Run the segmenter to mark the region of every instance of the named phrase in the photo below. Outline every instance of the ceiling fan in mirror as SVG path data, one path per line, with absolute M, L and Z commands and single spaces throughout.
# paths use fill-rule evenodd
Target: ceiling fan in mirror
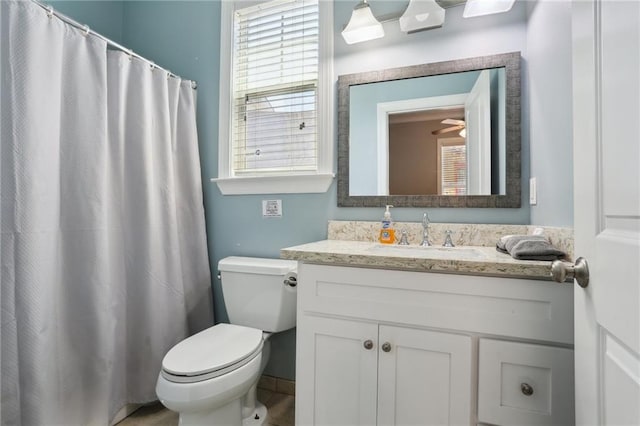
M 445 119 L 440 123 L 450 125 L 447 127 L 433 131 L 432 132 L 433 135 L 438 135 L 446 133 L 458 131 L 461 137 L 466 137 L 466 124 L 464 120 L 456 119 Z

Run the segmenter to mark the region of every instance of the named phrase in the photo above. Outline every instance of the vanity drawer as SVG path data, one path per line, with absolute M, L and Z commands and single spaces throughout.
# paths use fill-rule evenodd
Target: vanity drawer
M 474 332 L 497 336 L 508 336 L 513 338 L 573 344 L 573 288 L 549 282 L 511 278 L 387 270 L 368 268 L 329 266 L 300 263 L 298 270 L 298 310 L 305 313 L 342 316 L 382 322 L 395 322 L 415 326 Z
M 573 350 L 539 345 L 501 341 L 481 338 L 479 342 L 478 421 L 498 425 L 574 425 L 574 408 L 573 385 L 574 381 Z

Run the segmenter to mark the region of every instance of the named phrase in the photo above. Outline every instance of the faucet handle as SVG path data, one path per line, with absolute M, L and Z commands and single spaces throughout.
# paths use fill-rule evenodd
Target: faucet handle
M 399 243 L 398 241 L 398 245 L 409 245 L 407 231 L 403 229 L 401 233 L 401 237 Z
M 452 241 L 451 236 L 453 233 L 454 232 L 450 230 L 446 230 L 448 231 L 445 231 L 446 236 L 445 240 L 443 244 L 444 247 L 453 247 L 455 246 Z
M 422 225 L 423 227 L 422 242 L 421 240 L 420 246 L 425 247 L 431 246 L 431 244 L 429 241 L 428 229 L 430 221 L 429 220 L 428 214 L 426 211 L 423 215 Z

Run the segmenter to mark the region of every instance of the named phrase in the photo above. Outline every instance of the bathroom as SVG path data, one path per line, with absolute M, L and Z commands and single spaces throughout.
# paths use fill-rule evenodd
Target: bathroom
M 432 223 L 529 225 L 545 227 L 574 228 L 580 212 L 574 211 L 574 127 L 573 98 L 574 70 L 572 22 L 572 3 L 568 1 L 516 1 L 510 12 L 469 19 L 462 18 L 464 4 L 447 8 L 445 25 L 441 28 L 407 34 L 400 31 L 397 21 L 384 22 L 385 37 L 351 46 L 345 43 L 341 34 L 357 1 L 333 1 L 333 85 L 340 75 L 511 52 L 521 52 L 521 190 L 520 208 L 483 208 L 395 207 L 392 218 L 399 222 L 419 222 L 426 210 Z M 180 76 L 197 81 L 197 120 L 200 160 L 215 322 L 228 322 L 228 316 L 223 300 L 220 280 L 216 278 L 218 261 L 229 256 L 278 258 L 283 248 L 327 239 L 327 221 L 380 221 L 384 208 L 338 207 L 338 188 L 335 179 L 325 192 L 292 194 L 224 195 L 212 179 L 219 177 L 220 80 L 223 1 L 49 1 L 55 9 Z M 295 329 L 273 337 L 270 362 L 263 374 L 291 381 L 296 379 Z M 376 16 L 399 14 L 406 8 L 407 1 L 370 0 L 370 4 Z M 282 214 L 278 217 L 262 217 L 262 201 L 281 199 Z M 332 111 L 333 147 L 332 172 L 337 173 L 337 113 Z M 536 178 L 535 203 L 530 203 L 530 178 Z M 637 219 L 636 214 L 618 215 Z M 632 41 L 637 46 L 637 28 Z M 637 234 L 637 223 L 631 226 Z

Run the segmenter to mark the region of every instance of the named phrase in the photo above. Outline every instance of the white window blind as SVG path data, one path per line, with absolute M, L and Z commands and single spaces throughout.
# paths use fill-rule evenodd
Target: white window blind
M 441 195 L 466 195 L 466 176 L 467 172 L 466 161 L 466 145 L 442 145 L 440 154 L 441 164 Z
M 316 171 L 318 167 L 318 137 L 317 126 L 318 92 L 319 24 L 318 0 L 275 0 L 236 11 L 234 17 L 233 108 L 232 123 L 232 166 L 234 175 L 262 175 L 270 173 L 290 173 Z

